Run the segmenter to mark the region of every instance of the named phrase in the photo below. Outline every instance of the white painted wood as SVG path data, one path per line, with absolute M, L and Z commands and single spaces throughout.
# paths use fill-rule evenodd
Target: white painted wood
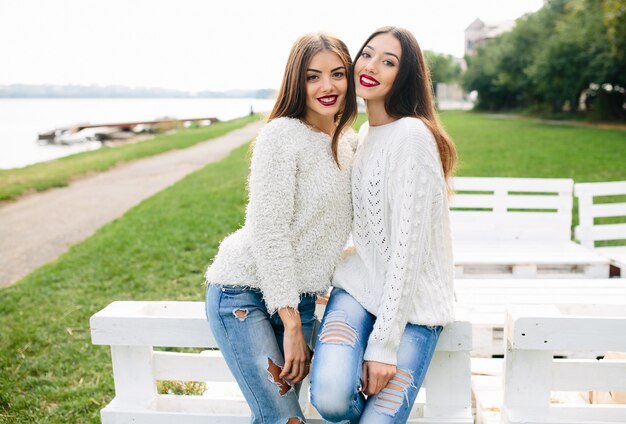
M 205 396 L 175 395 L 157 395 L 155 383 L 159 380 L 205 381 L 209 386 L 230 384 L 234 381 L 219 351 L 211 350 L 193 353 L 154 351 L 152 346 L 214 348 L 215 344 L 205 317 L 203 302 L 114 302 L 91 317 L 92 343 L 111 345 L 116 396 L 101 412 L 102 422 L 106 424 L 135 423 L 238 423 L 249 422 L 250 410 L 237 389 L 234 398 L 230 391 L 224 391 L 222 395 L 215 397 L 215 389 L 208 389 Z M 429 409 L 429 401 L 415 406 L 409 423 L 472 424 L 469 376 L 469 352 L 472 348 L 470 322 L 458 321 L 447 326 L 441 334 L 436 350 L 437 364 L 426 376 L 432 387 L 425 386 L 434 405 Z M 310 409 L 307 378 L 303 384 L 300 399 L 304 412 Z M 431 418 L 422 416 L 427 410 L 436 415 Z M 307 422 L 323 422 L 314 415 Z
M 427 403 L 424 407 L 424 418 L 449 418 L 472 419 L 471 402 L 471 368 L 469 351 L 456 352 L 436 352 L 431 362 L 425 382 Z
M 626 240 L 626 223 L 596 223 L 594 218 L 626 217 L 626 202 L 612 203 L 602 203 L 594 204 L 594 198 L 600 196 L 621 196 L 626 195 L 626 180 L 617 182 L 597 183 L 580 183 L 575 185 L 575 194 L 578 198 L 579 224 L 575 229 L 576 238 L 586 247 L 593 249 L 598 241 Z M 598 248 L 594 250 L 609 259 L 613 265 L 621 269 L 621 277 L 626 277 L 626 252 L 626 246 L 622 245 L 609 248 Z
M 560 391 L 589 391 L 593 390 L 604 391 L 612 390 L 621 392 L 626 391 L 626 360 L 609 360 L 599 361 L 591 359 L 579 359 L 575 360 L 567 359 L 555 359 L 553 365 L 553 380 L 552 389 Z
M 235 381 L 226 364 L 221 352 L 217 351 L 205 351 L 200 354 L 188 353 L 160 352 L 154 352 L 154 362 L 155 378 L 158 380 L 202 381 L 229 382 Z
M 545 415 L 548 411 L 552 382 L 551 367 L 552 357 L 549 351 L 536 351 L 516 349 L 507 349 L 505 363 L 505 385 L 503 399 L 504 405 L 510 408 L 521 409 L 540 415 Z
M 526 278 L 536 276 L 537 272 L 537 265 L 531 264 L 518 264 L 513 266 L 513 276 L 517 278 Z
M 616 181 L 612 182 L 588 183 L 576 183 L 574 187 L 576 196 L 607 196 L 626 193 L 626 181 Z
M 576 275 L 587 278 L 604 278 L 609 276 L 609 261 L 602 256 L 571 242 L 571 231 L 573 195 L 573 181 L 569 179 L 487 178 L 457 177 L 453 184 L 457 194 L 451 198 L 451 220 L 456 271 L 456 277 L 497 277 L 504 274 L 517 278 Z
M 556 305 L 560 313 L 567 314 L 606 316 L 626 316 L 626 279 L 486 279 L 482 280 L 470 279 L 458 279 L 455 281 L 456 313 L 457 319 L 470 321 L 472 325 L 473 348 L 472 356 L 504 355 L 503 330 L 506 306 L 511 305 Z M 603 354 L 596 349 L 588 354 Z M 560 354 L 570 355 L 567 351 Z
M 478 278 L 472 273 L 477 273 L 484 277 L 496 278 L 504 276 L 497 273 L 507 273 L 516 278 L 525 278 L 533 276 L 544 278 L 569 278 L 575 276 L 587 278 L 607 278 L 609 274 L 609 261 L 602 255 L 570 241 L 558 242 L 550 241 L 536 242 L 521 241 L 481 240 L 479 241 L 458 241 L 453 245 L 455 265 L 463 268 L 463 277 L 470 278 Z
M 626 279 L 534 279 L 459 279 L 455 280 L 456 315 L 458 319 L 472 322 L 473 356 L 487 357 L 504 354 L 503 330 L 506 306 L 511 305 L 556 305 L 561 313 L 568 314 L 607 316 L 626 316 Z M 596 353 L 602 354 L 596 350 L 588 354 Z
M 506 367 L 501 423 L 519 424 L 526 423 L 590 423 L 626 423 L 626 405 L 550 404 L 550 391 L 588 391 L 592 390 L 615 391 L 626 391 L 626 360 L 605 361 L 552 359 L 556 349 L 585 350 L 592 349 L 622 351 L 626 349 L 626 315 L 617 317 L 564 315 L 554 306 L 545 305 L 541 306 L 513 306 L 508 309 L 506 323 L 507 350 L 505 359 Z
M 141 410 L 150 408 L 155 399 L 157 394 L 153 368 L 153 351 L 151 346 L 111 346 L 112 365 L 114 378 L 116 396 L 120 405 L 126 408 Z

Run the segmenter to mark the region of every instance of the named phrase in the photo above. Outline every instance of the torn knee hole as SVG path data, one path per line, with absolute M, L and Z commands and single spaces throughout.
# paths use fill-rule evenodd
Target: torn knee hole
M 248 314 L 248 310 L 246 309 L 234 309 L 233 312 L 233 314 L 238 320 L 243 321 L 247 318 Z
M 412 376 L 406 371 L 398 369 L 395 375 L 388 383 L 377 398 L 374 406 L 379 409 L 381 412 L 395 414 L 399 409 L 402 404 L 403 399 L 407 397 L 407 390 L 412 383 Z
M 330 343 L 343 343 L 353 345 L 356 341 L 356 331 L 346 323 L 335 319 L 326 322 L 320 335 L 320 341 Z
M 304 424 L 304 423 L 300 418 L 294 417 L 292 418 L 290 418 L 287 422 L 287 424 Z
M 281 372 L 282 372 L 282 368 L 275 364 L 272 360 L 268 358 L 268 367 L 267 369 L 269 376 L 270 381 L 274 383 L 278 388 L 280 396 L 284 396 L 292 387 L 284 380 L 279 377 Z

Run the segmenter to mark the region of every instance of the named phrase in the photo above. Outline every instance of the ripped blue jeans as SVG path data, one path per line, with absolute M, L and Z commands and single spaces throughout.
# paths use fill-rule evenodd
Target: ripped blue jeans
M 303 423 L 305 420 L 298 401 L 299 384 L 293 387 L 277 378 L 284 365 L 283 337 L 284 327 L 279 314 L 269 315 L 260 290 L 238 286 L 210 284 L 207 289 L 206 304 L 206 314 L 213 335 L 252 412 L 251 423 L 268 424 L 285 424 L 290 418 L 297 418 Z M 311 348 L 316 325 L 315 310 L 316 295 L 303 294 L 298 307 L 302 324 L 302 331 L 307 343 Z
M 352 296 L 342 289 L 334 288 L 326 309 L 316 344 L 311 373 L 311 401 L 325 420 L 332 422 L 348 421 L 352 423 L 406 423 L 434 352 L 442 326 L 431 327 L 409 324 L 405 328 L 397 355 L 397 373 L 382 391 L 366 398 L 360 390 L 361 384 L 363 357 L 367 341 L 373 328 L 376 317 L 363 308 Z

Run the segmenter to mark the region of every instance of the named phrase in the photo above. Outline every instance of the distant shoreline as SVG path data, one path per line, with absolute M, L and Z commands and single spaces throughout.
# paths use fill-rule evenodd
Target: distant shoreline
M 106 86 L 92 85 L 88 86 L 72 85 L 41 85 L 13 84 L 11 85 L 0 85 L 0 98 L 13 99 L 23 98 L 34 99 L 40 99 L 51 98 L 55 99 L 66 98 L 74 99 L 79 98 L 83 99 L 92 98 L 98 99 L 105 98 L 122 99 L 145 98 L 176 98 L 239 99 L 243 98 L 266 99 L 274 99 L 278 90 L 268 88 L 262 89 L 237 89 L 221 91 L 204 90 L 197 92 L 149 87 L 151 88 L 139 87 L 134 88 L 123 86 Z

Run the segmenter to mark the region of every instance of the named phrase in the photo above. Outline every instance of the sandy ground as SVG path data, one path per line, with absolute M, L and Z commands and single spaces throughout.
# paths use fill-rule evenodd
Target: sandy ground
M 57 258 L 71 246 L 87 238 L 103 225 L 121 216 L 129 209 L 149 197 L 168 187 L 192 172 L 201 168 L 209 163 L 219 161 L 235 148 L 249 141 L 255 137 L 264 122 L 257 122 L 219 138 L 200 143 L 186 149 L 172 151 L 156 156 L 135 161 L 75 182 L 66 187 L 30 195 L 0 207 L 0 287 L 5 287 L 14 283 L 39 267 Z

